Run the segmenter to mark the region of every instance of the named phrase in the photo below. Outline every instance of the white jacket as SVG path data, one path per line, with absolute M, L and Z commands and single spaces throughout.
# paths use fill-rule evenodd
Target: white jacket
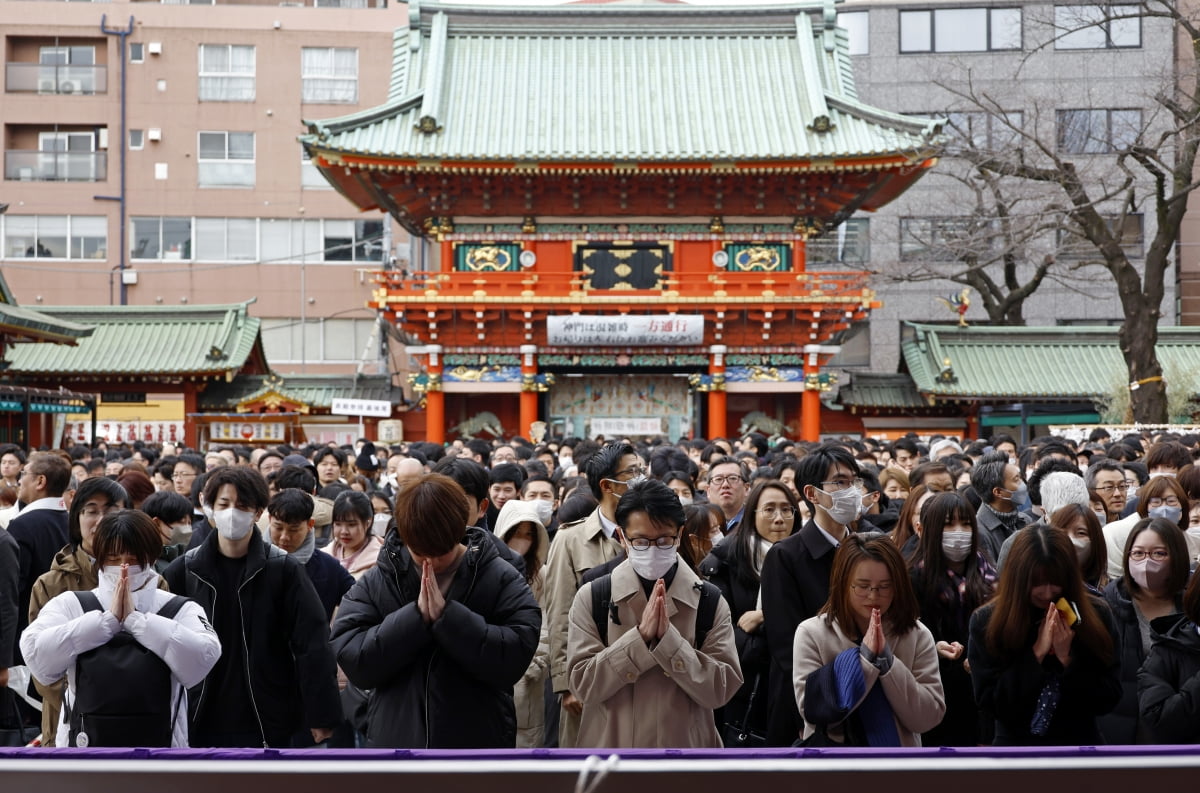
M 20 648 L 34 678 L 47 685 L 67 674 L 68 687 L 63 704 L 73 702 L 75 694 L 75 661 L 80 654 L 105 644 L 120 630 L 128 631 L 138 642 L 161 658 L 171 670 L 173 678 L 171 711 L 177 714 L 173 730 L 172 747 L 188 747 L 186 689 L 202 681 L 220 657 L 221 649 L 219 639 L 209 624 L 201 606 L 191 601 L 184 604 L 172 621 L 155 613 L 173 598 L 172 593 L 157 589 L 157 578 L 153 579 L 133 595 L 135 610 L 121 624 L 108 609 L 114 587 L 101 576 L 101 585 L 92 591 L 106 611 L 86 613 L 74 592 L 61 593 L 45 605 L 34 622 L 27 627 L 20 638 Z M 68 723 L 60 719 L 55 745 L 68 747 Z M 65 720 L 66 706 L 62 712 Z

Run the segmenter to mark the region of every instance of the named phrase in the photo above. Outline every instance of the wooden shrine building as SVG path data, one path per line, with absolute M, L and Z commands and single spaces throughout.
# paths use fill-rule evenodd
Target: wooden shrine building
M 860 210 L 871 211 L 894 199 L 931 167 L 939 124 L 870 107 L 857 100 L 846 38 L 830 2 L 790 6 L 580 5 L 511 8 L 440 5 L 413 0 L 408 28 L 397 30 L 388 102 L 369 111 L 309 124 L 301 143 L 326 178 L 357 207 L 388 212 L 418 238 L 412 269 L 383 272 L 372 304 L 399 328 L 423 367 L 412 384 L 426 402 L 423 434 L 416 410 L 405 415 L 408 432 L 436 441 L 486 427 L 529 436 L 534 421 L 546 421 L 552 435 L 725 435 L 750 413 L 762 413 L 794 436 L 816 439 L 821 432 L 821 394 L 831 386 L 823 370 L 843 333 L 877 305 L 864 272 L 817 270 L 806 265 L 805 243 Z

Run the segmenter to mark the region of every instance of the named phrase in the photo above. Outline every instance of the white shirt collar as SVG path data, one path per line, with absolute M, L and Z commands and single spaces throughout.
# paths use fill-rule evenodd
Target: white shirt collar
M 597 510 L 602 530 L 607 538 L 612 539 L 614 536 L 615 530 L 618 528 L 616 523 L 606 518 L 602 511 Z
M 29 503 L 22 509 L 20 514 L 37 510 L 67 511 L 62 496 L 39 499 Z

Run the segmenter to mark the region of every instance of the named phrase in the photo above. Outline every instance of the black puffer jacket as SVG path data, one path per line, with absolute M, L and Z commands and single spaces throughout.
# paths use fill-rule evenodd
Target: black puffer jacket
M 1197 624 L 1187 618 L 1174 615 L 1152 621 L 1151 626 L 1156 632 L 1150 653 L 1138 674 L 1138 696 L 1142 723 L 1156 743 L 1189 744 L 1200 743 L 1200 635 Z
M 217 597 L 237 597 L 241 618 L 240 625 L 213 625 L 219 637 L 240 630 L 246 641 L 245 663 L 252 702 L 262 733 L 264 746 L 288 747 L 292 735 L 307 728 L 336 726 L 342 719 L 333 654 L 328 643 L 328 625 L 323 608 L 302 565 L 279 548 L 265 544 L 256 530 L 251 536 L 243 580 L 236 592 L 217 592 L 218 536 L 214 531 L 202 545 L 175 559 L 162 575 L 173 593 L 186 595 L 201 605 L 212 621 Z M 194 724 L 206 708 L 221 708 L 222 691 L 212 691 L 207 679 L 188 695 Z
M 498 554 L 490 539 L 480 529 L 468 530 L 466 554 L 452 582 L 441 619 L 426 626 L 416 604 L 421 573 L 395 532 L 390 533 L 376 567 L 368 571 L 343 598 L 331 640 L 340 665 L 350 681 L 362 689 L 373 689 L 369 712 L 368 742 L 371 747 L 404 748 L 510 748 L 515 745 L 516 723 L 511 689 L 527 670 L 539 641 L 541 610 L 523 577 Z

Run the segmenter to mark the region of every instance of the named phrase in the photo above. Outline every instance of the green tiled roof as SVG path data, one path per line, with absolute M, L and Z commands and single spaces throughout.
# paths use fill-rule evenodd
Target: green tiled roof
M 248 315 L 249 302 L 229 305 L 195 306 L 95 306 L 45 307 L 44 312 L 56 319 L 93 327 L 93 332 L 73 347 L 58 345 L 19 345 L 8 351 L 9 375 L 58 375 L 76 377 L 116 376 L 233 376 L 254 356 L 257 362 L 265 362 L 261 347 L 260 320 Z
M 833 2 L 761 7 L 731 3 L 726 9 L 683 5 L 526 7 L 511 8 L 440 5 L 414 1 L 410 3 L 410 28 L 397 31 L 388 103 L 380 107 L 335 119 L 308 122 L 310 133 L 300 140 L 321 150 L 396 158 L 551 162 L 785 160 L 838 157 L 872 157 L 911 152 L 927 156 L 940 122 L 902 116 L 863 105 L 856 98 L 845 30 L 834 27 Z
M 18 306 L 1 272 L 0 275 L 0 332 L 31 340 L 73 344 L 92 333 L 92 328 L 86 325 L 58 319 L 41 312 Z
M 929 407 L 909 375 L 862 372 L 850 374 L 850 383 L 839 390 L 838 402 L 849 407 L 866 408 L 906 408 L 911 409 Z
M 959 327 L 904 322 L 901 344 L 904 363 L 920 393 L 946 399 L 970 399 L 989 398 L 1029 400 L 1093 399 L 1110 392 L 1113 384 L 1125 376 L 1126 367 L 1118 345 L 1117 327 Z M 1186 371 L 1200 371 L 1200 327 L 1160 327 L 1157 353 L 1164 366 L 1174 364 Z
M 391 387 L 391 375 L 337 375 L 239 375 L 229 382 L 219 382 L 211 385 L 200 395 L 199 408 L 203 411 L 235 411 L 238 405 L 273 392 L 315 409 L 329 409 L 334 398 L 347 398 L 391 401 L 394 405 L 402 400 L 402 389 Z

